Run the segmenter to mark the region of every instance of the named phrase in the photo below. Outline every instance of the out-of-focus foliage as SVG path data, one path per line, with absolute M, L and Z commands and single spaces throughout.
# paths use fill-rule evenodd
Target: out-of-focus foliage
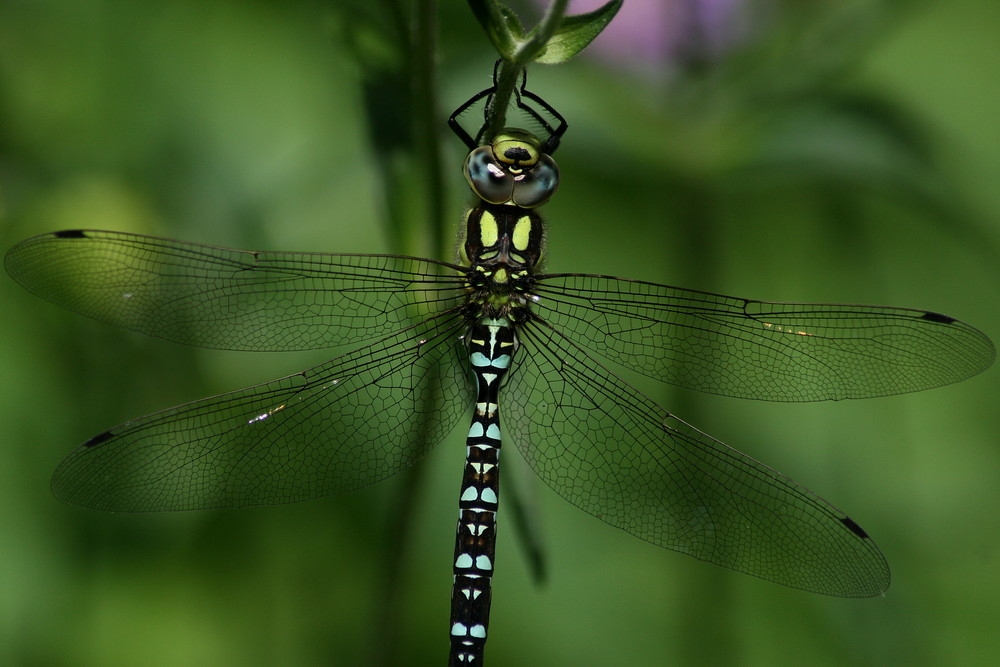
M 552 270 L 615 274 L 758 298 L 888 303 L 945 311 L 1000 338 L 998 241 L 1000 237 L 1000 65 L 994 55 L 1000 20 L 994 1 L 640 2 L 631 1 L 584 54 L 561 66 L 531 68 L 528 86 L 558 108 L 571 124 L 558 152 L 563 186 L 546 209 Z M 402 2 L 243 2 L 51 0 L 0 3 L 0 248 L 39 232 L 79 226 L 127 230 L 237 247 L 352 252 L 434 252 L 426 230 L 430 217 L 449 232 L 457 227 L 465 186 L 459 171 L 463 148 L 444 132 L 446 113 L 489 83 L 495 54 L 465 3 L 439 3 L 437 56 L 430 33 L 415 34 Z M 0 437 L 0 665 L 357 665 L 394 655 L 392 664 L 440 664 L 445 656 L 455 509 L 463 448 L 458 434 L 422 463 L 424 476 L 415 490 L 403 478 L 340 497 L 280 508 L 142 516 L 100 515 L 61 505 L 48 494 L 48 476 L 73 445 L 126 418 L 305 368 L 322 355 L 258 355 L 192 350 L 110 329 L 46 305 L 2 278 Z M 982 664 L 1000 650 L 993 620 L 1000 615 L 997 418 L 998 372 L 914 396 L 820 405 L 770 405 L 643 388 L 688 421 L 800 481 L 849 513 L 873 535 L 893 566 L 894 582 L 884 600 L 839 600 L 807 595 L 691 561 L 609 528 L 540 489 L 550 576 L 546 588 L 534 589 L 503 513 L 488 658 L 495 664 Z M 393 547 L 402 489 L 417 504 L 401 548 Z M 444 182 L 436 186 L 427 157 L 436 145 L 442 152 Z M 382 600 L 388 572 L 397 573 L 390 617 Z M 426 48 L 439 65 L 432 79 L 414 54 Z M 594 7 L 571 1 L 571 14 Z

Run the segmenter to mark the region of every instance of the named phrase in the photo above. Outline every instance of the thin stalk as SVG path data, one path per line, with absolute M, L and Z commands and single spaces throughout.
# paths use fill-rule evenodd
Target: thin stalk
M 515 49 L 509 57 L 503 56 L 495 91 L 486 110 L 487 132 L 485 136 L 493 137 L 506 126 L 506 113 L 512 96 L 523 72 L 545 46 L 558 28 L 565 14 L 568 0 L 554 0 L 539 23 Z
M 442 116 L 438 110 L 435 58 L 437 50 L 437 0 L 414 0 L 408 29 L 398 25 L 407 42 L 408 77 L 411 126 L 410 160 L 419 166 L 424 179 L 422 204 L 423 220 L 414 220 L 418 233 L 404 233 L 400 228 L 393 235 L 397 244 L 393 251 L 417 256 L 439 252 L 446 247 L 445 230 L 443 162 L 440 147 L 440 126 Z M 404 568 L 410 561 L 406 554 L 411 544 L 412 529 L 427 471 L 426 465 L 417 465 L 402 475 L 385 528 L 385 543 L 390 545 L 372 625 L 377 631 L 371 638 L 371 665 L 400 665 L 399 634 L 406 590 Z M 413 426 L 426 434 L 427 424 L 418 423 Z M 430 414 L 430 410 L 422 410 L 421 414 Z M 427 400 L 440 400 L 437 396 Z

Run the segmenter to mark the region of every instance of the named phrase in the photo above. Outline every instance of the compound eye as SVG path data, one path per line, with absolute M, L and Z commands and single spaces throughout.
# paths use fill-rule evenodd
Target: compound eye
M 559 170 L 554 160 L 546 154 L 540 154 L 536 165 L 517 180 L 514 185 L 512 199 L 514 204 L 523 208 L 532 208 L 537 207 L 545 203 L 557 189 L 559 180 Z
M 478 147 L 471 152 L 467 158 L 464 167 L 465 177 L 470 186 L 479 198 L 490 204 L 502 204 L 511 200 L 514 186 L 514 177 L 502 168 L 495 158 L 492 147 L 487 145 Z

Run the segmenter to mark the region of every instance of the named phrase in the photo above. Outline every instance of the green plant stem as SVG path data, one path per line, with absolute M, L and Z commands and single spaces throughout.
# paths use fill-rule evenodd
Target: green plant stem
M 406 40 L 408 61 L 407 83 L 411 100 L 410 159 L 419 165 L 424 178 L 422 206 L 423 218 L 416 233 L 407 233 L 397 228 L 395 251 L 417 256 L 436 255 L 446 249 L 445 228 L 443 163 L 439 139 L 441 115 L 438 111 L 438 88 L 435 75 L 435 60 L 437 45 L 437 0 L 414 0 L 409 24 L 398 22 L 397 27 Z M 379 666 L 399 665 L 399 631 L 406 589 L 404 568 L 410 561 L 407 552 L 411 544 L 411 536 L 427 472 L 427 465 L 415 465 L 403 476 L 385 527 L 385 538 L 390 547 L 381 587 L 374 610 L 372 627 L 379 629 L 372 637 L 371 664 Z M 422 422 L 414 426 L 426 433 L 428 425 Z
M 430 251 L 436 256 L 447 248 L 445 233 L 445 207 L 443 165 L 440 143 L 441 117 L 438 106 L 438 91 L 435 62 L 437 45 L 437 0 L 418 0 L 415 4 L 411 52 L 414 58 L 412 84 L 414 88 L 412 92 L 414 103 L 414 147 L 427 180 L 425 185 L 427 194 L 425 228 L 431 241 Z
M 568 0 L 554 0 L 539 23 L 523 40 L 518 43 L 511 54 L 501 54 L 502 61 L 495 91 L 486 110 L 487 128 L 487 137 L 496 136 L 506 125 L 506 113 L 512 96 L 523 72 L 545 46 L 558 28 L 565 14 Z

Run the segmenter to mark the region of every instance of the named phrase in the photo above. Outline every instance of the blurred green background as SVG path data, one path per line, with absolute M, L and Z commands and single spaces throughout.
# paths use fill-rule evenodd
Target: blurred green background
M 564 184 L 548 206 L 550 270 L 615 274 L 755 298 L 892 304 L 948 312 L 1000 339 L 1000 122 L 1000 5 L 993 0 L 661 3 L 671 11 L 629 19 L 625 12 L 662 6 L 630 0 L 614 27 L 571 64 L 530 71 L 531 87 L 564 113 L 571 125 L 558 154 Z M 59 504 L 47 491 L 50 472 L 73 446 L 127 418 L 301 369 L 325 358 L 323 354 L 258 355 L 188 349 L 102 326 L 38 301 L 3 275 L 0 358 L 0 665 L 314 665 L 441 664 L 445 661 L 455 510 L 463 448 L 460 432 L 425 459 L 415 485 L 404 475 L 356 493 L 285 507 L 137 516 L 94 513 Z M 353 2 L 9 0 L 0 4 L 0 248 L 45 230 L 94 227 L 259 249 L 383 252 L 420 248 L 426 181 L 414 147 L 435 139 L 407 132 L 412 96 L 404 31 L 410 19 L 396 3 Z M 692 423 L 798 480 L 851 515 L 875 538 L 892 565 L 894 582 L 884 599 L 840 600 L 785 589 L 656 548 L 601 523 L 538 488 L 550 573 L 546 586 L 535 588 L 503 512 L 488 659 L 493 665 L 939 665 L 987 665 L 1000 653 L 1000 450 L 996 443 L 1000 373 L 995 369 L 960 385 L 888 399 L 811 405 L 769 405 L 640 386 Z M 465 151 L 442 127 L 449 111 L 489 83 L 493 52 L 464 2 L 438 8 L 440 141 L 445 156 L 446 229 L 453 230 L 467 196 L 459 169 Z M 395 547 L 391 519 L 403 501 L 414 503 L 408 537 Z M 383 577 L 399 569 L 388 596 Z

